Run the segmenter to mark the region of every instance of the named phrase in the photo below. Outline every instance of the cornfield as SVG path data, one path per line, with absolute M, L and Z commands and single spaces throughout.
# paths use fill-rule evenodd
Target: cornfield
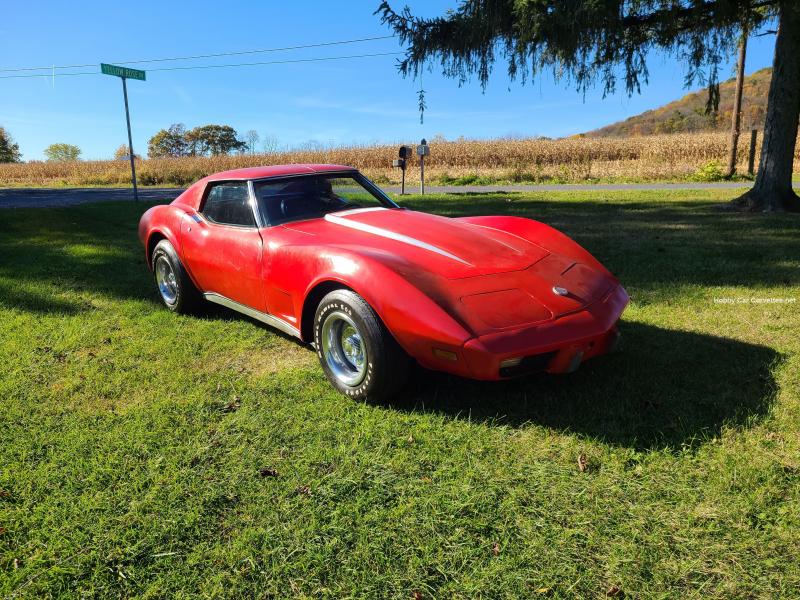
M 692 133 L 620 138 L 599 138 L 577 137 L 555 140 L 529 139 L 506 139 L 475 141 L 447 141 L 432 143 L 430 156 L 426 157 L 426 179 L 432 183 L 556 182 L 561 183 L 596 181 L 647 181 L 695 178 L 711 180 L 720 176 L 727 159 L 728 135 L 723 133 Z M 151 159 L 138 160 L 137 173 L 141 185 L 186 185 L 206 175 L 224 170 L 250 166 L 291 163 L 329 163 L 355 166 L 379 183 L 399 183 L 400 171 L 391 167 L 392 160 L 397 157 L 397 145 L 374 145 L 286 151 L 263 154 Z M 0 165 L 0 185 L 111 185 L 129 183 L 129 162 L 118 160 L 61 163 L 37 162 Z M 738 152 L 738 173 L 746 172 L 749 140 L 743 135 Z M 419 161 L 414 157 L 407 172 L 407 182 L 417 181 L 419 175 Z M 795 157 L 795 168 L 800 167 L 800 152 Z

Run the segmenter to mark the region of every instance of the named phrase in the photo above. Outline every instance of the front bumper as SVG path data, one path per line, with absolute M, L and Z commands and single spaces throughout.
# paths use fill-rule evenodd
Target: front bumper
M 616 324 L 629 301 L 629 296 L 622 286 L 618 285 L 605 296 L 579 311 L 540 325 L 485 335 L 467 340 L 462 349 L 462 355 L 466 364 L 458 366 L 467 377 L 484 380 L 498 380 L 535 371 L 545 371 L 549 373 L 566 373 L 574 371 L 587 359 L 612 351 L 619 335 Z M 517 367 L 502 367 L 503 360 L 523 358 Z

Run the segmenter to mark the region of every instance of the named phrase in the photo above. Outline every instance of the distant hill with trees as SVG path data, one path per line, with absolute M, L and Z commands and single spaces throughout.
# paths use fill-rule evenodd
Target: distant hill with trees
M 689 94 L 678 100 L 669 103 L 659 108 L 647 111 L 624 120 L 587 133 L 591 137 L 623 137 L 670 133 L 704 132 L 713 131 L 729 131 L 734 97 L 735 79 L 731 79 L 720 84 L 720 100 L 717 113 L 706 114 L 708 91 L 704 89 Z M 743 92 L 742 115 L 742 129 L 746 131 L 753 127 L 761 130 L 763 127 L 772 69 L 766 68 L 755 72 L 745 78 Z

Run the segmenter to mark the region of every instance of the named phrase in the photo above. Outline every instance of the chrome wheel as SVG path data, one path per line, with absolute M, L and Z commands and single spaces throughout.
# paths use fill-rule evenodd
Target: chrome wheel
M 367 370 L 367 349 L 360 332 L 352 319 L 342 311 L 334 311 L 325 318 L 321 331 L 323 357 L 334 376 L 343 384 L 350 387 L 358 386 L 363 380 Z
M 178 286 L 175 274 L 171 264 L 166 256 L 162 255 L 157 258 L 155 266 L 155 274 L 159 292 L 163 300 L 169 305 L 175 304 L 178 296 Z

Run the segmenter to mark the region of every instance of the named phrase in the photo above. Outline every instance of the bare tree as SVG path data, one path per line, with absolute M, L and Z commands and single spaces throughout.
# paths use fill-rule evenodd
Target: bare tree
M 275 153 L 280 149 L 280 145 L 279 140 L 275 134 L 266 133 L 263 139 L 262 148 L 265 153 Z
M 251 129 L 245 133 L 245 139 L 248 149 L 251 154 L 254 154 L 256 150 L 256 145 L 258 144 L 260 137 L 256 130 Z

